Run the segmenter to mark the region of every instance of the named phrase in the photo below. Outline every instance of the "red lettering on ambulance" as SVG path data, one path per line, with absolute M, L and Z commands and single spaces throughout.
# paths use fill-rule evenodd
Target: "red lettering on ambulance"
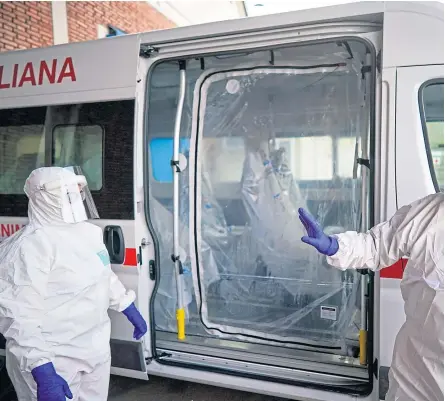
M 3 83 L 3 76 L 4 66 L 0 66 L 0 89 L 6 89 L 10 87 L 10 84 L 8 83 Z
M 60 60 L 54 59 L 50 61 L 43 60 L 38 63 L 27 62 L 22 70 L 20 64 L 14 64 L 12 71 L 6 77 L 5 70 L 5 66 L 0 65 L 0 90 L 3 89 L 21 87 L 25 84 L 29 84 L 33 86 L 48 84 L 59 84 L 66 80 L 77 81 L 76 73 L 72 57 L 68 57 L 64 59 L 63 64 L 61 64 Z M 61 65 L 60 71 L 57 69 Z
M 20 230 L 24 227 L 24 225 L 18 224 L 0 224 L 0 239 L 8 237 L 12 235 Z
M 10 228 L 10 226 L 8 225 L 1 224 L 0 226 L 1 230 L 0 233 L 0 237 L 7 237 L 11 235 Z
M 73 62 L 71 57 L 67 57 L 65 60 L 64 64 L 63 64 L 61 72 L 57 81 L 57 83 L 61 83 L 62 82 L 64 78 L 71 78 L 71 81 L 74 82 L 76 81 L 76 77 Z
M 30 82 L 32 86 L 36 86 L 36 82 L 35 77 L 34 70 L 32 62 L 27 62 L 24 69 L 20 80 L 18 86 L 22 87 L 24 83 L 29 82 Z
M 14 67 L 13 72 L 12 87 L 16 87 L 17 85 L 18 69 L 19 65 L 17 64 L 15 64 Z
M 45 74 L 50 84 L 54 84 L 56 79 L 56 75 L 57 59 L 53 59 L 52 62 L 51 71 L 49 68 L 45 60 L 41 61 L 40 65 L 39 78 L 38 84 L 41 85 L 43 84 L 43 79 Z

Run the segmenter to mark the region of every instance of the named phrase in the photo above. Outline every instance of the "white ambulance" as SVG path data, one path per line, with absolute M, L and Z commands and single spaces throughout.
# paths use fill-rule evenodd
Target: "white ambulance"
M 295 210 L 303 206 L 315 214 L 329 233 L 365 229 L 390 217 L 401 206 L 443 188 L 443 93 L 444 31 L 443 4 L 431 2 L 366 2 L 111 38 L 40 49 L 0 53 L 0 237 L 8 237 L 26 223 L 27 201 L 22 189 L 28 173 L 40 166 L 81 165 L 86 175 L 101 217 L 96 223 L 102 227 L 114 270 L 126 286 L 138 292 L 137 305 L 150 325 L 150 332 L 139 342 L 132 340 L 132 328 L 123 316 L 112 314 L 112 374 L 148 380 L 151 374 L 299 400 L 324 401 L 377 400 L 382 397 L 395 337 L 405 318 L 400 290 L 404 260 L 379 272 L 342 272 L 329 268 L 323 258 L 299 241 L 303 231 Z

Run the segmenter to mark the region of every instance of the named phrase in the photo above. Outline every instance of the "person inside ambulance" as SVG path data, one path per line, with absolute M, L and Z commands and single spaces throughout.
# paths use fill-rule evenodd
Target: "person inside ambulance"
M 366 233 L 347 232 L 342 234 L 331 236 L 326 235 L 316 219 L 303 209 L 299 210 L 300 219 L 308 233 L 301 240 L 314 247 L 321 253 L 326 255 L 329 264 L 342 270 L 349 268 L 356 269 L 364 268 L 376 270 L 390 266 L 403 257 L 409 257 L 401 284 L 402 295 L 405 302 L 406 320 L 396 338 L 393 359 L 390 371 L 390 385 L 386 401 L 439 401 L 444 399 L 444 299 L 443 295 L 444 287 L 444 197 L 443 192 L 426 197 L 400 209 L 389 221 L 379 224 Z
M 103 243 L 101 229 L 86 220 L 99 217 L 85 178 L 77 168 L 46 167 L 34 170 L 26 181 L 24 189 L 29 200 L 28 207 L 29 223 L 20 231 L 0 244 L 0 331 L 6 339 L 6 352 L 7 370 L 16 391 L 19 401 L 64 401 L 68 398 L 80 401 L 105 401 L 108 396 L 110 368 L 110 320 L 107 312 L 109 308 L 124 313 L 134 327 L 133 337 L 138 341 L 147 331 L 147 325 L 134 303 L 136 293 L 126 290 L 111 269 L 108 253 Z

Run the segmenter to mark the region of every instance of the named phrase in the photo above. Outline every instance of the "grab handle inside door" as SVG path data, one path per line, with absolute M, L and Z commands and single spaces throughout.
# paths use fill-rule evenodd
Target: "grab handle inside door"
M 184 288 L 182 262 L 180 259 L 179 228 L 179 180 L 182 170 L 179 150 L 180 140 L 181 124 L 186 91 L 186 61 L 179 61 L 179 73 L 180 81 L 174 130 L 173 143 L 173 156 L 171 162 L 173 177 L 173 249 L 172 260 L 175 266 L 175 272 L 177 295 L 177 309 L 176 313 L 177 321 L 177 335 L 179 340 L 185 340 L 185 320 L 184 297 Z

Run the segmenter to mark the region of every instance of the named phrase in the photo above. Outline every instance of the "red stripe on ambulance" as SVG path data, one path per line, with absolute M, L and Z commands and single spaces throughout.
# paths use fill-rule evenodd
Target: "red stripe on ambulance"
M 0 89 L 18 88 L 22 87 L 26 84 L 30 86 L 40 86 L 44 84 L 59 84 L 66 80 L 74 82 L 77 80 L 73 61 L 71 57 L 67 57 L 63 60 L 54 59 L 50 61 L 43 60 L 39 62 L 27 62 L 24 66 L 19 64 L 14 64 L 11 71 L 8 73 L 4 65 L 0 65 Z
M 383 278 L 398 279 L 402 279 L 404 271 L 405 268 L 408 261 L 408 259 L 402 259 L 390 266 L 381 270 L 380 273 L 380 277 Z
M 126 248 L 125 251 L 125 259 L 123 265 L 126 266 L 138 266 L 137 251 L 135 248 Z

